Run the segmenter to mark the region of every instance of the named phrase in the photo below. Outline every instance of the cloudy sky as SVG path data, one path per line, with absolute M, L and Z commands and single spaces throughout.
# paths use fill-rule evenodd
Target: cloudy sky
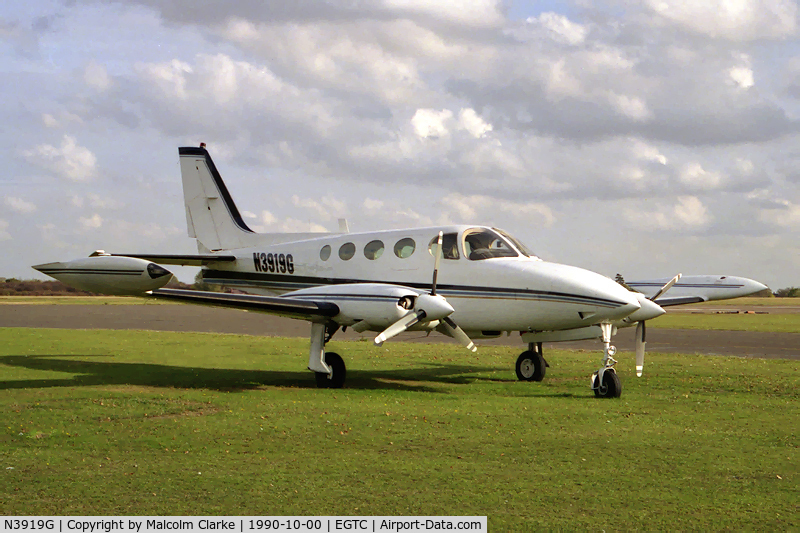
M 265 231 L 336 230 L 338 217 L 347 217 L 353 232 L 455 222 L 494 225 L 514 234 L 544 258 L 630 279 L 700 273 L 752 276 L 775 289 L 800 283 L 800 53 L 797 3 L 793 0 L 579 0 L 575 2 L 494 0 L 201 1 L 191 0 L 31 0 L 0 4 L 0 154 L 6 164 L 0 178 L 0 276 L 36 278 L 31 264 L 82 257 L 97 249 L 119 252 L 194 253 L 196 244 L 186 236 L 177 147 L 205 142 L 250 226 Z M 179 275 L 189 281 L 194 273 L 188 268 Z

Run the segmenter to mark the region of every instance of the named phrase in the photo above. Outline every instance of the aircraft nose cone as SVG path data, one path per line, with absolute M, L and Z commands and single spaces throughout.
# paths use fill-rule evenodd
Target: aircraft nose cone
M 641 309 L 641 305 L 636 295 L 609 278 L 594 272 L 572 267 L 567 273 L 575 293 L 583 296 L 588 307 L 593 311 L 588 315 L 595 323 L 606 320 L 618 320 L 624 318 Z

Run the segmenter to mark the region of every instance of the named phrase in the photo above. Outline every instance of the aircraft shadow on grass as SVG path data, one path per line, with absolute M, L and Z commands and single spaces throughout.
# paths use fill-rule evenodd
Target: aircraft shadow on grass
M 36 356 L 14 355 L 0 357 L 0 364 L 34 370 L 61 372 L 76 375 L 66 378 L 55 378 L 0 381 L 0 390 L 38 388 L 110 385 L 131 385 L 172 388 L 207 389 L 238 392 L 263 386 L 276 387 L 317 388 L 312 373 L 263 370 L 200 368 L 144 363 L 127 363 L 79 360 L 73 358 L 99 357 L 95 355 L 76 355 L 54 354 Z M 446 365 L 437 363 L 422 368 L 387 370 L 359 370 L 348 372 L 347 389 L 380 389 L 425 392 L 444 392 L 429 383 L 454 384 L 466 384 L 476 381 L 477 377 L 468 375 L 498 369 L 464 365 Z

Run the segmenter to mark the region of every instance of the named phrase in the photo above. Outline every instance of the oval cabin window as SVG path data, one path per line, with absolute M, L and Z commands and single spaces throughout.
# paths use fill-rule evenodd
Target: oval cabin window
M 356 247 L 353 243 L 349 242 L 342 245 L 339 250 L 339 255 L 340 259 L 345 260 L 350 260 L 355 254 Z
M 367 244 L 364 249 L 364 254 L 367 259 L 372 260 L 376 260 L 383 254 L 384 250 L 384 243 L 379 240 L 374 240 Z
M 414 253 L 415 249 L 415 241 L 410 238 L 403 238 L 396 243 L 394 247 L 394 252 L 397 257 L 402 259 L 410 257 Z
M 320 259 L 323 261 L 327 261 L 330 257 L 331 253 L 331 249 L 330 245 L 326 245 L 321 249 L 320 254 Z

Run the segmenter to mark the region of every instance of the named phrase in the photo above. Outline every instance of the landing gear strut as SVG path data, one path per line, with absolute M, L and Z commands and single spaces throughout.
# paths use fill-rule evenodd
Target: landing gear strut
M 546 373 L 547 364 L 543 357 L 542 348 L 542 343 L 529 343 L 529 349 L 521 354 L 518 358 L 516 364 L 516 374 L 519 380 L 524 381 L 542 381 Z
M 308 368 L 315 373 L 317 388 L 342 388 L 346 377 L 346 368 L 344 362 L 340 356 L 333 352 L 324 353 L 324 346 L 338 329 L 338 325 L 331 323 L 319 323 L 312 323 L 311 336 L 311 342 Z
M 591 376 L 591 387 L 594 392 L 596 397 L 609 398 L 616 398 L 620 397 L 622 390 L 621 383 L 617 375 L 614 367 L 617 362 L 613 357 L 616 353 L 616 348 L 610 344 L 613 331 L 611 323 L 601 323 L 602 340 L 604 344 L 604 355 L 601 362 L 603 366 Z

